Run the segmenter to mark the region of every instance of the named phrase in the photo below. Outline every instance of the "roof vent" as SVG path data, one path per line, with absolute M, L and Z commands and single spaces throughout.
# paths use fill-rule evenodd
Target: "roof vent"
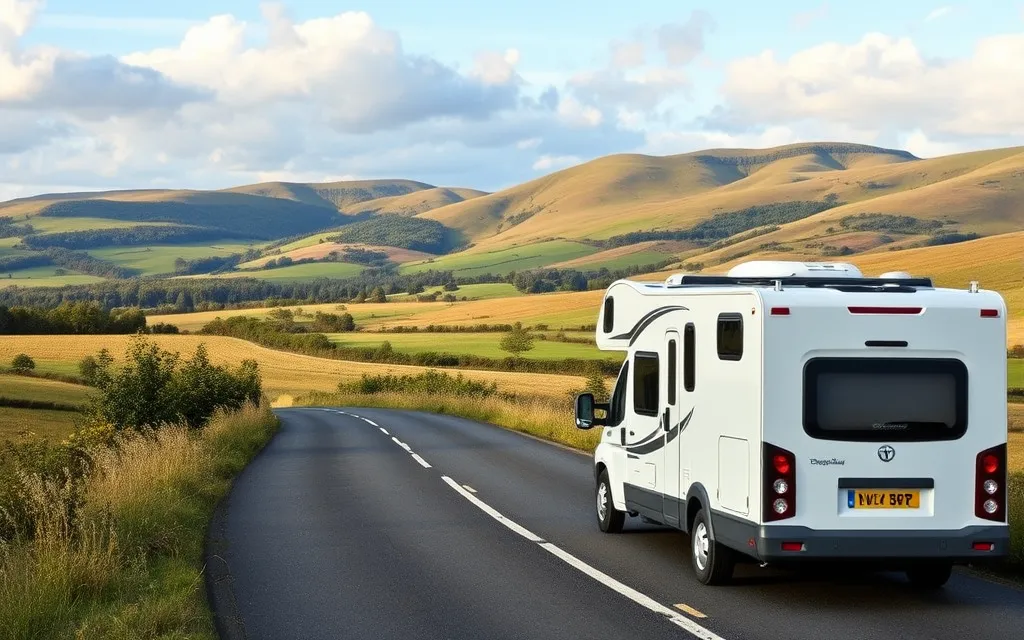
M 862 278 L 862 272 L 854 265 L 849 263 L 777 261 L 748 261 L 733 267 L 728 273 L 728 277 L 741 278 L 777 278 L 798 277 L 802 278 L 829 277 Z
M 891 272 L 887 272 L 880 275 L 879 278 L 884 279 L 910 279 L 913 277 L 909 273 L 901 271 L 893 271 Z

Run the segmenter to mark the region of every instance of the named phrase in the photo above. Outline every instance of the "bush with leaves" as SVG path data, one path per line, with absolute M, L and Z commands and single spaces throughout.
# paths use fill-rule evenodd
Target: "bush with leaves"
M 513 326 L 511 330 L 502 338 L 499 345 L 501 349 L 515 356 L 519 356 L 522 353 L 533 349 L 533 335 L 523 328 L 521 323 L 517 322 Z
M 11 365 L 12 369 L 17 372 L 26 372 L 35 368 L 35 362 L 31 357 L 24 353 L 20 353 L 13 358 Z
M 113 359 L 104 348 L 95 360 L 91 379 L 100 392 L 91 400 L 86 412 L 89 424 L 108 424 L 116 430 L 155 428 L 167 424 L 186 424 L 191 428 L 200 428 L 218 408 L 239 409 L 247 402 L 259 403 L 262 395 L 261 379 L 256 361 L 244 360 L 236 370 L 211 364 L 205 346 L 200 344 L 191 358 L 183 363 L 179 354 L 166 351 L 140 337 L 134 338 L 128 349 L 123 365 L 115 370 Z

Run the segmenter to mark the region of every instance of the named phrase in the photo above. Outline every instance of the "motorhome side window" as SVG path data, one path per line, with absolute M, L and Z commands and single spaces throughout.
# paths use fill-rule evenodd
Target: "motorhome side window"
M 608 297 L 605 301 L 604 305 L 603 328 L 604 332 L 608 333 L 612 332 L 614 325 L 614 298 Z
M 634 357 L 633 376 L 634 380 L 633 389 L 634 394 L 633 403 L 634 412 L 640 415 L 655 416 L 659 415 L 659 362 L 657 353 L 637 352 Z
M 742 316 L 736 313 L 719 314 L 717 328 L 717 345 L 719 360 L 741 360 L 743 351 L 743 325 Z
M 695 327 L 692 323 L 688 323 L 685 327 L 684 332 L 684 346 L 683 350 L 684 356 L 684 368 L 683 366 L 684 387 L 687 392 L 693 392 L 695 388 Z
M 629 361 L 627 360 L 622 367 L 610 400 L 609 412 L 606 421 L 607 426 L 617 426 L 622 423 L 625 416 L 627 383 L 629 375 Z

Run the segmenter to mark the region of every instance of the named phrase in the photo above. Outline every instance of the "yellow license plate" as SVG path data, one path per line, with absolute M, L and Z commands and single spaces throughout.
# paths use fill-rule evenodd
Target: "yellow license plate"
M 915 509 L 920 507 L 920 492 L 916 490 L 851 490 L 848 502 L 850 508 L 885 509 Z

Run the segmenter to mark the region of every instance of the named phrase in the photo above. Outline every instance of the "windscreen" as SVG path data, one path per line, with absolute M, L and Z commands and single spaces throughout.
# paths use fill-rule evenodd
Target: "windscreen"
M 953 360 L 886 359 L 818 359 L 808 364 L 805 375 L 805 429 L 813 436 L 828 439 L 861 440 L 940 440 L 960 437 L 966 428 L 966 370 L 961 362 Z

